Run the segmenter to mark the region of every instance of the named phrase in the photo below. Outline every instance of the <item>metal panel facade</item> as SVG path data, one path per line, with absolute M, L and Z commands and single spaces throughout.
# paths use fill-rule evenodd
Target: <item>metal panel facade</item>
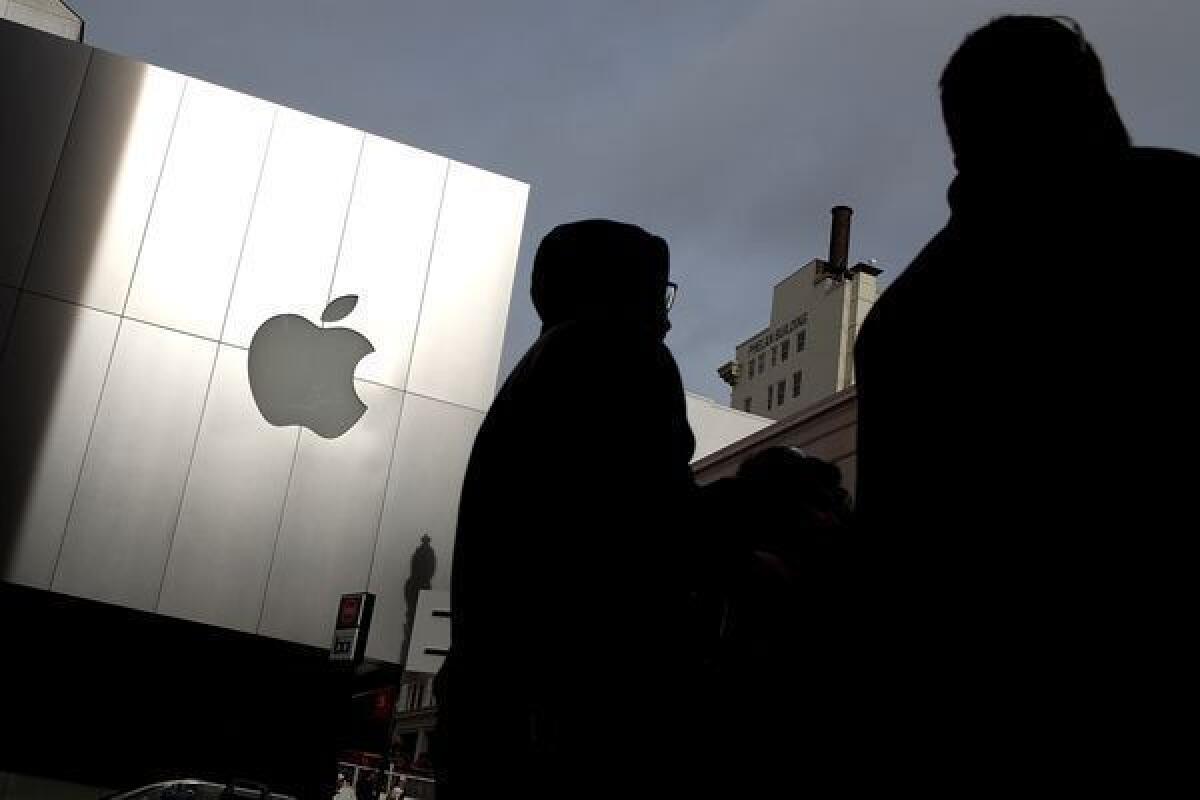
M 376 351 L 364 359 L 357 374 L 361 378 L 397 388 L 405 386 L 428 270 L 449 161 L 444 158 L 367 134 L 340 251 L 332 296 L 357 295 L 361 298 L 352 318 L 355 327 L 375 344 Z
M 214 339 L 220 334 L 246 234 L 275 113 L 274 107 L 233 91 L 192 79 L 187 84 L 141 251 L 125 313 L 135 319 Z
M 368 589 L 376 595 L 375 613 L 390 619 L 405 619 L 416 609 L 410 606 L 421 589 L 450 589 L 451 559 L 462 479 L 472 444 L 484 417 L 481 412 L 411 394 L 406 397 L 394 450 L 381 528 L 373 560 L 374 567 Z M 405 630 L 397 625 L 374 630 L 368 645 L 368 656 L 394 662 L 402 652 Z
M 516 262 L 528 186 L 463 164 L 453 163 L 449 169 L 408 382 L 409 391 L 486 411 L 494 393 L 514 273 L 506 265 Z
M 97 51 L 92 59 L 61 160 L 53 194 L 46 209 L 25 288 L 115 314 L 122 313 L 177 114 L 185 80 L 184 76 Z
M 271 426 L 256 409 L 246 378 L 247 352 L 222 344 L 209 393 L 168 562 L 159 609 L 163 613 L 251 632 L 257 628 L 297 441 L 298 429 Z
M 216 343 L 131 320 L 123 320 L 95 419 L 51 589 L 146 610 L 155 608 L 196 436 L 206 389 L 216 355 Z
M 360 382 L 356 388 L 369 409 L 357 425 L 341 437 L 328 441 L 308 431 L 302 432 L 270 575 L 260 631 L 279 638 L 327 645 L 332 636 L 334 615 L 339 596 L 355 587 L 366 588 L 377 536 L 390 458 L 404 395 L 390 388 Z M 394 623 L 376 617 L 374 624 L 383 627 Z
M 446 586 L 458 493 L 473 436 L 494 391 L 527 192 L 524 184 L 175 73 L 0 23 L 0 102 L 25 124 L 0 126 L 0 165 L 6 180 L 0 229 L 0 380 L 0 442 L 6 455 L 0 479 L 0 577 L 13 582 L 317 646 L 327 646 L 337 596 L 367 589 L 380 594 L 369 655 L 390 662 L 401 658 L 412 556 L 425 534 L 438 560 L 434 586 Z M 292 353 L 292 377 L 346 375 L 345 395 L 367 408 L 345 433 L 316 435 L 299 402 L 296 419 L 264 418 L 275 385 L 265 386 L 249 350 L 258 333 L 277 338 L 265 352 Z M 356 364 L 318 364 L 316 359 L 359 355 L 351 346 L 307 346 L 349 336 L 363 334 L 374 351 Z M 345 294 L 358 296 L 354 309 L 344 302 L 329 324 L 320 320 L 328 302 Z M 276 315 L 291 315 L 287 325 L 262 327 Z
M 0 508 L 9 512 L 0 516 L 0 541 L 8 548 L 0 578 L 40 588 L 48 588 L 59 554 L 86 447 L 115 342 L 119 318 L 92 310 L 27 293 L 22 295 L 0 367 L 0 385 L 7 388 L 0 425 Z
M 283 108 L 277 116 L 244 247 L 222 340 L 246 348 L 259 325 L 272 315 L 287 312 L 318 319 L 327 302 L 363 136 L 361 132 Z
M 0 125 L 0 179 L 4 188 L 0 193 L 0 285 L 20 286 L 34 241 L 91 54 L 91 49 L 29 30 L 15 23 L 0 20 L 0 59 L 4 67 L 0 75 L 0 109 L 3 115 Z

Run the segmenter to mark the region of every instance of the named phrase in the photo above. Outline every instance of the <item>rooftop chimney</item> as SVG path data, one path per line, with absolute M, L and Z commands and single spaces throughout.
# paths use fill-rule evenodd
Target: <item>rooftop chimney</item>
M 851 207 L 840 205 L 832 208 L 832 220 L 829 249 L 828 268 L 829 273 L 837 279 L 844 277 L 847 273 L 851 217 L 853 212 Z

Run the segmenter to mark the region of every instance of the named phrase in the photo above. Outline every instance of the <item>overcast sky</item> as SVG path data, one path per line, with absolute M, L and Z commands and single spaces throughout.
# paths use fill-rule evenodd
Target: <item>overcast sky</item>
M 714 372 L 738 343 L 768 323 L 772 285 L 827 248 L 830 206 L 845 203 L 855 208 L 850 257 L 878 259 L 889 281 L 947 218 L 944 190 L 953 172 L 936 102 L 936 78 L 950 53 L 966 33 L 1001 12 L 1067 13 L 1077 18 L 1105 62 L 1111 88 L 1136 142 L 1200 151 L 1200 3 L 1196 0 L 1059 0 L 1053 4 L 981 0 L 293 0 L 71 0 L 86 21 L 88 42 L 527 181 L 532 189 L 505 348 L 505 374 L 537 334 L 538 322 L 528 299 L 529 267 L 536 243 L 555 223 L 599 215 L 636 222 L 668 238 L 680 294 L 669 339 L 689 389 L 728 402 L 728 390 Z M 596 389 L 621 394 L 620 375 L 597 376 Z

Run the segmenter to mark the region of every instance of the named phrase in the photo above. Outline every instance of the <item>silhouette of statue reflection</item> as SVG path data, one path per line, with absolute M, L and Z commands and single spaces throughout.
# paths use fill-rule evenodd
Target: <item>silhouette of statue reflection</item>
M 410 574 L 404 585 L 404 595 L 406 603 L 406 610 L 403 653 L 407 656 L 413 630 L 420 591 L 432 589 L 432 582 L 437 566 L 437 558 L 436 553 L 430 543 L 432 538 L 426 534 L 421 536 L 420 542 L 415 549 L 410 561 Z

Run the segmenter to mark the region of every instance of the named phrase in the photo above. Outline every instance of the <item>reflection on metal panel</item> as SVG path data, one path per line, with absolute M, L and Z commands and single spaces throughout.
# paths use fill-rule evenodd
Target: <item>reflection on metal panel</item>
M 369 339 L 377 350 L 364 359 L 356 372 L 357 377 L 399 388 L 404 388 L 448 163 L 444 158 L 394 142 L 367 135 L 345 229 L 334 284 L 333 297 L 356 294 L 360 302 L 347 322 Z
M 118 317 L 28 294 L 22 294 L 0 371 L 0 507 L 0 578 L 39 588 L 48 588 L 67 522 L 68 514 L 117 330 Z
M 123 309 L 185 81 L 183 76 L 96 50 L 85 82 L 25 283 L 28 288 L 118 314 Z
M 0 106 L 3 121 L 0 125 L 0 180 L 4 189 L 0 193 L 0 284 L 18 287 L 21 283 L 54 176 L 56 167 L 91 52 L 91 48 L 34 33 L 14 23 L 0 21 Z
M 141 609 L 154 609 L 161 580 L 215 354 L 214 343 L 126 319 L 122 324 L 93 429 L 52 588 L 59 591 Z
M 253 98 L 192 79 L 186 88 L 131 289 L 126 313 L 133 318 L 216 339 L 224 318 L 269 136 L 275 106 Z
M 339 439 L 326 440 L 307 431 L 302 432 L 269 581 L 260 632 L 270 636 L 325 647 L 332 632 L 332 612 L 341 593 L 365 590 L 376 540 L 389 460 L 403 397 L 400 391 L 358 381 L 355 388 L 369 409 L 357 425 Z
M 363 135 L 358 131 L 288 109 L 279 110 L 255 203 L 222 341 L 246 347 L 260 324 L 278 313 L 295 313 L 317 321 L 326 305 Z
M 247 383 L 247 353 L 243 350 L 222 345 L 215 370 L 167 566 L 159 612 L 244 631 L 256 630 L 297 439 L 298 429 L 270 426 L 257 411 Z
M 489 406 L 494 393 L 528 190 L 525 184 L 454 162 L 450 167 L 419 325 L 408 386 L 411 391 L 482 410 Z
M 369 590 L 376 594 L 375 618 L 368 644 L 368 656 L 395 662 L 401 657 L 405 634 L 420 589 L 449 589 L 451 560 L 460 492 L 470 451 L 482 420 L 482 413 L 409 394 L 406 398 L 399 426 Z

